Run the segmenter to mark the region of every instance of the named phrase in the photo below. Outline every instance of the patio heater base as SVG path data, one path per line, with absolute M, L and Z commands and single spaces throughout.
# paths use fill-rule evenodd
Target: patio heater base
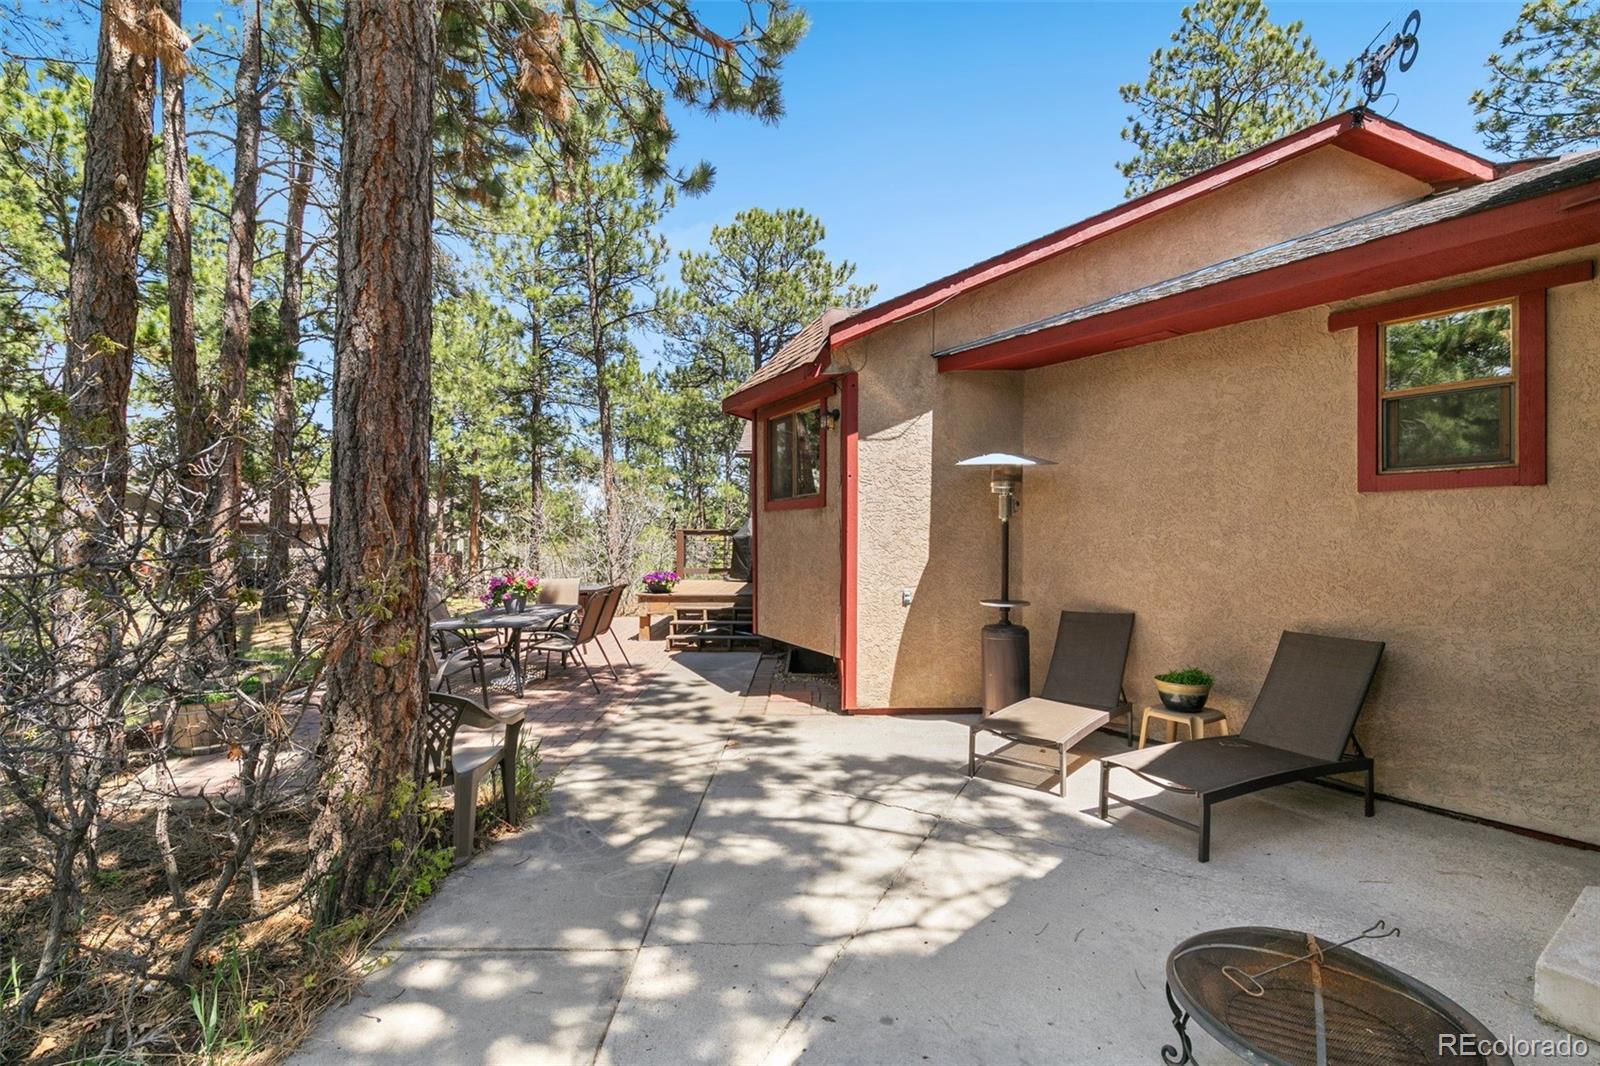
M 983 713 L 987 715 L 1028 697 L 1030 684 L 1029 649 L 1029 634 L 1026 627 L 1005 622 L 983 626 L 981 639 L 983 674 Z

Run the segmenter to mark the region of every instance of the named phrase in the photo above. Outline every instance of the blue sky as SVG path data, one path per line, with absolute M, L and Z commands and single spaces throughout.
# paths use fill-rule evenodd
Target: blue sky
M 776 128 L 733 117 L 679 116 L 678 159 L 685 163 L 704 157 L 718 168 L 717 184 L 707 196 L 678 202 L 665 227 L 673 248 L 702 246 L 711 228 L 747 206 L 804 208 L 824 220 L 829 254 L 856 262 L 859 279 L 879 284 L 878 299 L 901 292 L 1121 201 L 1125 184 L 1113 164 L 1130 153 L 1119 135 L 1127 114 L 1116 88 L 1144 77 L 1149 56 L 1179 24 L 1180 3 L 869 3 L 805 2 L 813 27 L 785 68 L 787 115 Z M 1410 72 L 1390 75 L 1390 94 L 1374 110 L 1470 150 L 1481 150 L 1467 97 L 1483 80 L 1484 60 L 1516 18 L 1516 3 L 1423 3 L 1420 58 Z M 1387 21 L 1402 22 L 1412 3 L 1268 3 L 1274 22 L 1302 20 L 1321 54 L 1331 61 L 1355 57 Z

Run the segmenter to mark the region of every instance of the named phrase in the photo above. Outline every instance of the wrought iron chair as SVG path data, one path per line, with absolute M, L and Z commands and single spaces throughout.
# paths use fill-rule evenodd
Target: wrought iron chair
M 480 686 L 482 707 L 486 709 L 491 706 L 487 663 L 477 642 L 469 642 L 443 655 L 440 650 L 430 646 L 430 691 L 452 693 L 451 679 L 460 674 L 465 667 Z M 438 636 L 446 636 L 442 631 Z
M 483 779 L 499 766 L 508 823 L 516 824 L 516 779 L 521 727 L 525 716 L 521 710 L 510 714 L 489 713 L 469 698 L 441 692 L 429 692 L 424 724 L 420 774 L 421 779 L 454 786 L 453 838 L 455 866 L 470 861 L 474 841 L 477 791 Z

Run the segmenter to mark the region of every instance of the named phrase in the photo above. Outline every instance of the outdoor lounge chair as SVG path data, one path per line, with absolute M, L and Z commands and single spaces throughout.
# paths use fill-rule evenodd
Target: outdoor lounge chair
M 490 713 L 469 698 L 434 691 L 429 693 L 424 726 L 421 777 L 454 787 L 453 837 L 455 866 L 463 865 L 471 858 L 475 831 L 476 797 L 480 783 L 494 768 L 499 767 L 508 823 L 516 824 L 515 787 L 521 726 L 525 716 L 521 710 L 508 714 Z
M 1039 764 L 1005 755 L 1016 744 L 1054 748 L 1058 753 L 1060 795 L 1066 796 L 1067 750 L 1109 722 L 1111 713 L 1130 710 L 1121 686 L 1135 617 L 1132 613 L 1062 611 L 1055 646 L 1041 696 L 1021 700 L 995 712 L 970 726 L 968 776 L 974 776 L 980 763 L 991 761 L 1038 770 Z M 988 754 L 976 752 L 977 736 L 985 732 L 1000 736 L 1008 743 Z M 1130 741 L 1132 715 L 1128 712 Z
M 1365 816 L 1374 815 L 1374 766 L 1352 734 L 1383 651 L 1384 643 L 1285 631 L 1252 711 L 1239 734 L 1182 741 L 1110 756 L 1102 760 L 1099 815 L 1106 819 L 1108 798 L 1199 833 L 1198 861 L 1209 861 L 1211 807 L 1218 802 L 1283 784 L 1352 772 L 1365 772 Z M 1108 791 L 1111 770 L 1124 769 L 1165 790 L 1192 795 L 1198 799 L 1200 819 L 1197 824 Z

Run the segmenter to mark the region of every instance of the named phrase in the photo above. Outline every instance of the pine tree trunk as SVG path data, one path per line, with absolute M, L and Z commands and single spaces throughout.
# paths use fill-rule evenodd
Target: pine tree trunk
M 477 574 L 479 565 L 481 548 L 481 477 L 476 473 L 469 475 L 468 514 L 468 536 L 466 568 L 469 574 Z M 472 459 L 475 464 L 479 453 L 474 449 Z
M 197 616 L 198 633 L 215 661 L 224 661 L 234 654 L 237 640 L 235 621 L 238 600 L 242 455 L 242 421 L 249 338 L 250 299 L 254 265 L 257 211 L 256 195 L 260 129 L 259 79 L 261 62 L 261 30 L 259 2 L 246 9 L 246 22 L 234 89 L 236 114 L 235 161 L 223 295 L 223 328 L 218 365 L 218 393 L 214 412 L 217 443 L 217 483 L 212 495 L 210 585 Z
M 311 177 L 311 147 L 309 135 L 297 145 L 292 171 L 284 234 L 282 290 L 278 312 L 279 331 L 284 349 L 284 360 L 277 366 L 273 384 L 272 462 L 269 507 L 269 543 L 261 614 L 267 619 L 287 613 L 290 563 L 293 468 L 293 448 L 299 413 L 294 393 L 300 336 L 303 228 Z M 291 105 L 290 122 L 296 123 Z
M 77 869 L 98 816 L 100 783 L 120 760 L 123 740 L 118 662 L 122 618 L 117 559 L 128 474 L 127 410 L 138 309 L 138 260 L 143 182 L 152 140 L 155 85 L 153 60 L 131 52 L 126 41 L 143 30 L 130 0 L 103 0 L 82 187 L 71 263 L 64 379 L 66 410 L 60 424 L 59 497 L 64 508 L 58 558 L 66 576 L 51 606 L 54 635 L 60 649 L 57 667 L 70 695 L 53 709 L 69 748 L 49 771 L 59 781 L 64 808 L 57 847 L 50 857 L 53 879 L 51 916 L 42 942 L 39 965 L 16 1007 L 26 1018 L 49 983 L 66 944 L 65 932 L 73 917 Z
M 614 448 L 614 418 L 609 388 L 606 378 L 607 361 L 605 347 L 604 310 L 601 300 L 595 244 L 599 237 L 598 222 L 592 217 L 584 232 L 584 245 L 587 280 L 591 357 L 595 370 L 595 386 L 600 449 L 602 488 L 605 518 L 605 539 L 608 582 L 615 584 L 619 579 L 621 564 L 621 520 L 617 491 Z
M 184 476 L 183 504 L 191 528 L 173 531 L 190 540 L 189 563 L 193 565 L 205 535 L 202 521 L 208 479 L 195 467 L 201 460 L 207 444 L 207 426 L 198 368 L 191 243 L 191 199 L 188 171 L 184 73 L 164 66 L 161 71 L 162 133 L 163 168 L 168 220 L 166 240 L 170 362 L 178 450 Z M 165 11 L 175 24 L 181 25 L 181 0 L 165 0 Z
M 311 839 L 312 877 L 324 919 L 349 914 L 381 893 L 416 839 L 414 779 L 425 687 L 431 312 L 432 136 L 435 43 L 431 4 L 390 0 L 348 0 L 345 6 L 345 56 L 339 226 L 339 307 L 335 346 L 330 563 L 334 607 L 342 623 L 336 648 L 330 649 L 319 760 L 323 770 Z
M 544 385 L 542 341 L 542 332 L 538 319 L 533 317 L 532 382 L 529 397 L 529 454 L 530 524 L 527 564 L 531 573 L 539 576 L 542 572 L 542 542 L 544 530 L 544 483 L 543 450 Z

